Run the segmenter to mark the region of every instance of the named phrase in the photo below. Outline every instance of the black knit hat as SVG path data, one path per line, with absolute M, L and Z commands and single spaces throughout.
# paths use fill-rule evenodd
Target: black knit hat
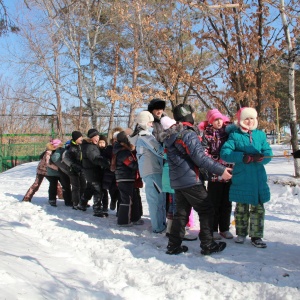
M 127 135 L 125 131 L 120 131 L 122 132 L 118 133 L 117 137 L 117 141 L 120 143 L 123 143 L 130 146 L 130 145 Z
M 161 109 L 165 110 L 165 108 L 166 104 L 164 100 L 157 98 L 151 100 L 148 106 L 148 111 L 151 112 L 155 109 Z
M 82 137 L 82 133 L 79 131 L 73 131 L 72 134 L 72 140 L 75 141 L 79 138 Z
M 97 129 L 89 129 L 88 132 L 87 136 L 90 138 L 92 138 L 97 135 L 99 135 L 99 133 Z
M 194 108 L 193 110 L 192 106 L 185 104 L 179 104 L 174 108 L 173 113 L 174 119 L 179 122 L 188 122 L 192 124 L 194 124 L 194 119 L 192 115 L 192 113 L 194 112 Z

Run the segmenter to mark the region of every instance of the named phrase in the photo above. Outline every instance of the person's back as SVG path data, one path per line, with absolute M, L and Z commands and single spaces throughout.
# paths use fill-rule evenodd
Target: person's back
M 136 149 L 140 175 L 145 183 L 146 198 L 148 205 L 153 233 L 160 233 L 166 229 L 166 208 L 165 193 L 162 192 L 162 173 L 164 149 L 160 143 L 151 135 L 152 127 L 152 123 L 154 119 L 151 113 L 147 111 L 142 111 L 137 118 L 137 126 L 135 132 L 132 134 L 137 136 L 136 143 Z M 130 137 L 134 139 L 134 136 Z
M 226 243 L 220 242 L 219 244 L 214 241 L 212 235 L 212 226 L 214 210 L 212 204 L 207 197 L 207 192 L 203 182 L 199 176 L 199 167 L 206 168 L 211 172 L 230 180 L 231 176 L 226 168 L 205 155 L 205 153 L 194 127 L 194 110 L 188 105 L 181 105 L 174 108 L 174 118 L 179 124 L 173 126 L 167 130 L 164 142 L 168 152 L 168 161 L 170 169 L 170 176 L 171 186 L 175 191 L 177 209 L 170 233 L 167 254 L 178 254 L 182 252 L 186 252 L 189 248 L 181 245 L 185 232 L 185 227 L 188 221 L 190 211 L 193 206 L 199 216 L 200 226 L 200 231 L 199 236 L 201 243 L 200 245 L 202 254 L 206 255 L 224 250 Z

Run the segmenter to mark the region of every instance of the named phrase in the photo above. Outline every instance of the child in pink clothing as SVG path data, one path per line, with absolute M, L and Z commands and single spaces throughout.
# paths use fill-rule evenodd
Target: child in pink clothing
M 220 177 L 214 174 L 209 174 L 207 189 L 208 193 L 208 197 L 213 203 L 215 212 L 214 216 L 213 237 L 215 240 L 219 240 L 223 238 L 232 239 L 233 237 L 229 230 L 232 204 L 229 200 L 229 191 L 231 180 L 227 181 L 224 180 Z M 225 130 L 226 127 L 229 122 L 229 118 L 221 114 L 216 108 L 212 110 L 208 111 L 205 122 L 201 122 L 198 127 L 203 132 L 202 143 L 205 148 L 208 155 L 215 160 L 224 165 L 231 168 L 233 165 L 228 164 L 220 158 L 220 151 L 222 146 L 228 138 L 228 135 Z

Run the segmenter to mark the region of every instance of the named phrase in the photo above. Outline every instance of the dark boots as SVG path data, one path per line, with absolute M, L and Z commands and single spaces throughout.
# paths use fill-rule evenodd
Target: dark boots
M 217 243 L 214 241 L 213 242 L 207 245 L 201 246 L 202 250 L 201 249 L 201 254 L 205 255 L 209 255 L 215 253 L 223 251 L 226 247 L 226 243 L 225 242 L 221 242 Z
M 176 255 L 182 253 L 184 253 L 188 251 L 188 247 L 183 245 L 168 245 L 167 248 L 166 254 L 172 255 Z

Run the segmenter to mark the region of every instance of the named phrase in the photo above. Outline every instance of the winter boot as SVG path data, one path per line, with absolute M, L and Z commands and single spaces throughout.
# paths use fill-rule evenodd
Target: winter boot
M 204 246 L 201 245 L 202 251 L 201 249 L 201 254 L 205 255 L 209 255 L 215 253 L 223 251 L 226 247 L 226 243 L 224 242 L 222 242 L 216 243 L 214 240 L 211 244 Z
M 51 206 L 56 207 L 57 206 L 56 203 L 56 199 L 52 200 L 49 200 L 48 202 Z
M 182 253 L 184 253 L 188 251 L 188 247 L 184 245 L 168 245 L 167 248 L 166 254 L 172 255 L 176 255 Z
M 220 234 L 223 238 L 228 239 L 232 239 L 233 237 L 233 236 L 230 231 L 223 231 L 225 232 L 220 232 Z
M 83 200 L 80 200 L 79 204 L 77 206 L 78 211 L 79 210 L 86 211 L 87 209 L 87 201 Z
M 251 244 L 256 247 L 259 248 L 265 248 L 267 247 L 266 243 L 263 242 L 261 238 L 257 238 L 253 237 L 251 239 Z
M 222 236 L 217 232 L 219 231 L 214 231 L 213 234 L 213 239 L 216 240 L 221 240 L 222 238 Z
M 112 200 L 111 199 L 110 206 L 110 210 L 115 210 L 116 208 L 116 201 Z
M 245 241 L 245 237 L 243 236 L 238 235 L 235 240 L 235 243 L 243 244 Z

